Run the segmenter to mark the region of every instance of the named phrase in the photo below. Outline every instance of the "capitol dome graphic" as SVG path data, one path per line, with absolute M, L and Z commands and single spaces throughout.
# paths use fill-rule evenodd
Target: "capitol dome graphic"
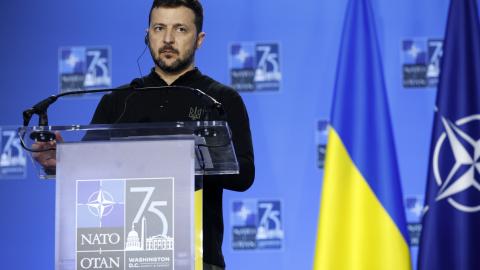
M 135 229 L 135 224 L 132 224 L 132 230 L 128 233 L 127 238 L 125 250 L 128 251 L 158 250 L 174 250 L 174 242 L 173 238 L 166 235 L 157 235 L 149 237 L 146 237 L 147 233 L 147 221 L 145 217 L 142 217 L 141 223 L 140 234 Z

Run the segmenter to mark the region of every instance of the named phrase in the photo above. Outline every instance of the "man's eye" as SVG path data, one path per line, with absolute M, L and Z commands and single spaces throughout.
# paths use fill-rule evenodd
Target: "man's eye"
M 187 32 L 187 29 L 184 27 L 178 27 L 177 30 L 179 32 Z
M 159 26 L 155 26 L 154 29 L 154 31 L 162 31 L 164 28 L 165 27 Z

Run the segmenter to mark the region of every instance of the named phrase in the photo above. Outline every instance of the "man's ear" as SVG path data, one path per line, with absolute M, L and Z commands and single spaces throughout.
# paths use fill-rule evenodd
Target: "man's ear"
M 203 43 L 203 42 L 205 38 L 205 34 L 206 36 L 205 32 L 200 32 L 197 36 L 196 45 L 196 49 L 200 48 Z
M 148 27 L 145 31 L 145 35 L 144 40 L 145 45 L 149 45 L 149 30 Z

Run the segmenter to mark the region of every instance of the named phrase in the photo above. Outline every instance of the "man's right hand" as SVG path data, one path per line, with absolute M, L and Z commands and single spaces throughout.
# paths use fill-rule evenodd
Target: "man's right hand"
M 54 141 L 46 142 L 36 142 L 30 147 L 34 150 L 46 150 L 41 152 L 32 152 L 32 156 L 36 162 L 40 164 L 48 174 L 54 174 L 56 170 L 56 146 L 57 142 L 63 142 L 63 139 L 59 132 L 56 132 L 55 135 L 56 139 Z M 47 150 L 48 149 L 54 149 L 52 150 Z

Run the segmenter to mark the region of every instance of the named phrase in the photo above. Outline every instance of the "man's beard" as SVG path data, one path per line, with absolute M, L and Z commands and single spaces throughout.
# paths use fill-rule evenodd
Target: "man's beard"
M 167 50 L 172 51 L 179 56 L 179 51 L 168 45 L 163 47 L 158 50 L 158 57 L 153 57 L 153 53 L 151 50 L 152 57 L 157 67 L 165 73 L 176 74 L 181 72 L 188 68 L 194 61 L 195 54 L 195 50 L 193 47 L 185 52 L 185 57 L 182 58 L 178 57 L 173 63 L 169 65 L 164 61 L 161 58 L 162 51 Z

